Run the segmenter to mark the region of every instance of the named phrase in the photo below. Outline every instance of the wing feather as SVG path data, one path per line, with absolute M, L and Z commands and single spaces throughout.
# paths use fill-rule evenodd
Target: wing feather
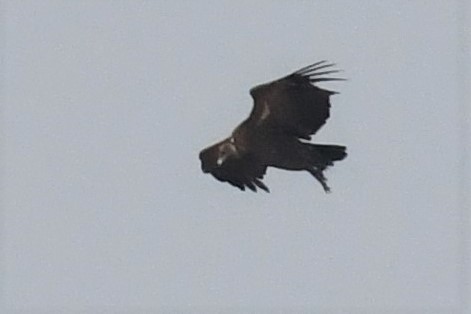
M 269 188 L 261 181 L 266 171 L 267 166 L 261 164 L 254 159 L 247 156 L 240 158 L 236 158 L 228 160 L 220 166 L 212 170 L 211 173 L 215 178 L 222 182 L 227 182 L 234 186 L 235 186 L 244 191 L 246 187 L 255 192 L 257 191 L 257 187 L 269 193 Z
M 250 93 L 254 100 L 254 106 L 249 119 L 253 121 L 257 126 L 272 128 L 290 135 L 305 139 L 308 139 L 323 126 L 330 115 L 330 96 L 336 93 L 316 86 L 315 83 L 319 82 L 345 80 L 341 78 L 325 77 L 325 75 L 341 72 L 338 70 L 330 70 L 318 71 L 335 65 L 324 60 L 313 64 L 296 71 L 289 75 L 282 78 L 266 84 L 259 85 L 251 89 Z

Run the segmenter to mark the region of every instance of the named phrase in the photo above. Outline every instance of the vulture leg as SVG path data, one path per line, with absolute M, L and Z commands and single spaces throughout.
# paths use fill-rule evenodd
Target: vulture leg
M 319 182 L 322 186 L 324 190 L 326 193 L 330 193 L 330 188 L 327 184 L 327 180 L 322 171 L 315 167 L 309 169 L 308 170 Z

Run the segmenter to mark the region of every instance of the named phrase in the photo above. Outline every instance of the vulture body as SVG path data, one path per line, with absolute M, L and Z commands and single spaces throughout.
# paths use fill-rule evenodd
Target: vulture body
M 202 150 L 199 155 L 203 172 L 212 174 L 218 181 L 227 182 L 242 190 L 248 189 L 255 191 L 259 188 L 269 192 L 268 188 L 262 181 L 268 167 L 273 167 L 289 170 L 306 170 L 317 179 L 327 193 L 330 189 L 323 172 L 327 167 L 332 166 L 334 161 L 340 161 L 347 156 L 345 146 L 337 145 L 321 145 L 307 142 L 325 123 L 329 117 L 330 107 L 330 96 L 337 93 L 316 86 L 316 82 L 339 80 L 344 79 L 327 77 L 323 75 L 339 72 L 335 70 L 322 70 L 334 65 L 322 60 L 277 80 L 251 88 L 250 93 L 254 101 L 253 109 L 248 118 L 235 128 L 230 137 Z

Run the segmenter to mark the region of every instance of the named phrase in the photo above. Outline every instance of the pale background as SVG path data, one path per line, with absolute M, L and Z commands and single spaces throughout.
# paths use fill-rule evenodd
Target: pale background
M 121 1 L 8 1 L 1 3 L 1 152 L 0 313 L 233 313 L 305 313 L 466 313 L 469 288 L 467 192 L 470 176 L 467 89 L 469 32 L 464 1 Z M 349 81 L 323 84 L 342 93 L 333 97 L 332 117 L 314 141 L 348 145 L 349 157 L 327 172 L 333 193 L 327 196 L 310 174 L 269 170 L 265 180 L 272 193 L 243 193 L 200 172 L 198 150 L 226 136 L 252 109 L 248 89 L 324 58 L 337 63 Z

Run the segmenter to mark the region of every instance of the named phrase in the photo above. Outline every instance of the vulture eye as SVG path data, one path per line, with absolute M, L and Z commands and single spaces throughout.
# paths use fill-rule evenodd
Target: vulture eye
M 218 166 L 221 166 L 224 162 L 226 160 L 226 156 L 224 155 L 220 157 L 216 160 L 218 161 L 216 162 Z

